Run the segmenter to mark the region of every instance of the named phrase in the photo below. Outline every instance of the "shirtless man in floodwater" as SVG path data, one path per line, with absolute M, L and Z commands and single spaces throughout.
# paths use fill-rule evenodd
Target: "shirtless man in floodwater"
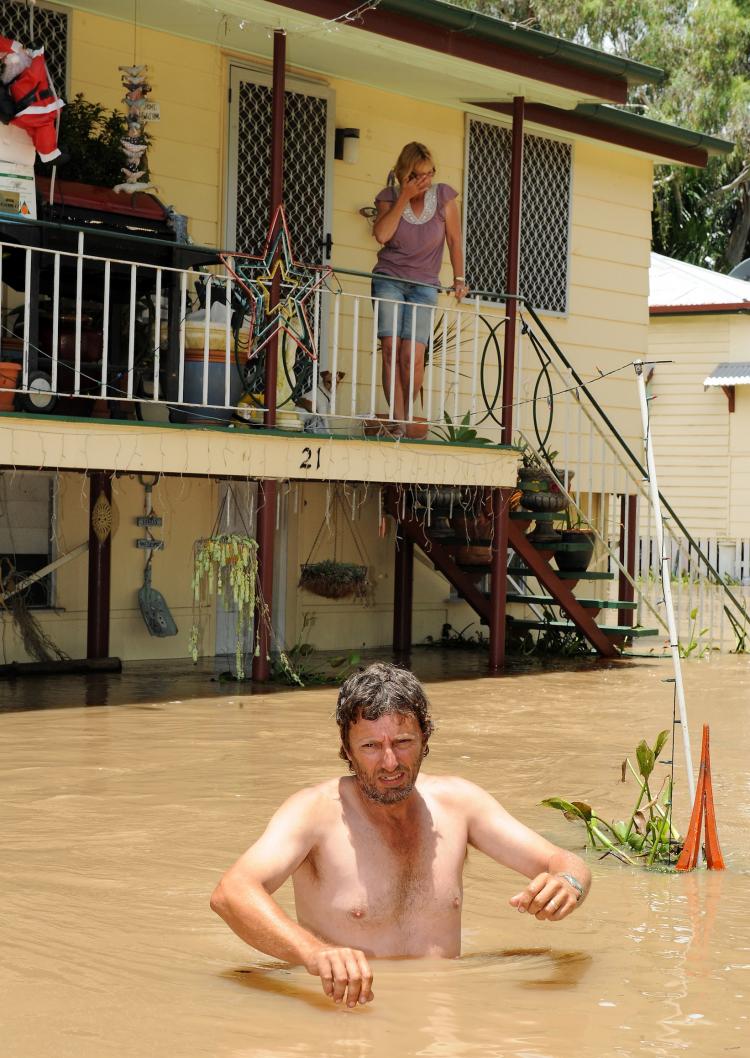
M 290 963 L 304 965 L 310 974 L 320 976 L 325 995 L 350 1007 L 373 1000 L 370 958 L 453 957 L 460 955 L 463 866 L 470 846 L 531 879 L 527 886 L 508 900 L 512 907 L 553 923 L 566 918 L 588 893 L 592 876 L 581 858 L 554 845 L 510 816 L 488 792 L 459 777 L 419 775 L 433 726 L 424 690 L 414 675 L 396 666 L 378 663 L 350 677 L 340 689 L 336 717 L 341 736 L 341 755 L 354 773 L 295 793 L 280 807 L 257 842 L 227 871 L 212 895 L 211 906 L 243 940 L 260 951 Z M 292 875 L 297 923 L 284 913 L 271 895 Z

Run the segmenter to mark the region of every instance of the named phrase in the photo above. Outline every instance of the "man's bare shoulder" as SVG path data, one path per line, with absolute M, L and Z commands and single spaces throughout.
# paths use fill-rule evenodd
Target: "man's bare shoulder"
M 279 811 L 303 817 L 320 818 L 321 814 L 325 815 L 337 811 L 340 803 L 339 779 L 332 779 L 301 789 L 290 795 L 282 805 Z
M 440 776 L 421 773 L 417 782 L 417 788 L 422 795 L 435 800 L 447 808 L 470 811 L 478 804 L 495 799 L 486 790 L 474 783 L 462 777 L 452 775 Z

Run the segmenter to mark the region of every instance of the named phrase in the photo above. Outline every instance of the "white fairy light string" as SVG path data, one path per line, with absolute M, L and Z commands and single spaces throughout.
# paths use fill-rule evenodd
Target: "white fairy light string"
M 225 36 L 231 26 L 234 22 L 240 31 L 250 28 L 263 31 L 269 36 L 278 31 L 297 37 L 311 36 L 320 33 L 328 33 L 337 32 L 341 26 L 363 25 L 365 14 L 375 11 L 380 5 L 381 0 L 368 0 L 334 17 L 326 20 L 315 26 L 291 25 L 284 26 L 264 24 L 247 17 L 236 16 L 225 12 L 221 12 L 219 8 L 214 8 L 215 13 L 220 15 L 220 30 L 223 26 Z

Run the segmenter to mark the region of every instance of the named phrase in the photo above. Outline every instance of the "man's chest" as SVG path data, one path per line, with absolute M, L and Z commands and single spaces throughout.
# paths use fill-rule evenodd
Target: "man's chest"
M 344 917 L 357 921 L 363 926 L 376 926 L 397 921 L 405 922 L 418 914 L 422 916 L 440 915 L 460 909 L 462 890 L 461 880 L 466 851 L 466 834 L 462 826 L 449 822 L 441 827 L 425 827 L 403 835 L 384 834 L 367 827 L 346 827 L 328 837 L 301 868 L 297 880 L 316 903 L 325 904 L 336 918 Z

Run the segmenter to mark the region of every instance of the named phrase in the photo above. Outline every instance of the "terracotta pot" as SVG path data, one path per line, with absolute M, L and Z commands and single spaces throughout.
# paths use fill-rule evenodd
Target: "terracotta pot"
M 456 553 L 456 561 L 461 565 L 478 565 L 482 566 L 491 564 L 491 547 L 478 545 L 458 546 Z
M 18 385 L 18 379 L 21 372 L 21 365 L 15 362 L 3 361 L 0 364 L 0 411 L 13 411 L 14 405 L 15 393 L 11 391 L 16 389 Z
M 429 427 L 426 419 L 420 417 L 414 416 L 413 421 L 405 424 L 405 437 L 409 439 L 424 439 L 427 435 Z
M 491 539 L 493 531 L 493 521 L 490 515 L 484 513 L 475 517 L 471 513 L 461 512 L 451 517 L 451 526 L 456 536 L 468 542 Z

